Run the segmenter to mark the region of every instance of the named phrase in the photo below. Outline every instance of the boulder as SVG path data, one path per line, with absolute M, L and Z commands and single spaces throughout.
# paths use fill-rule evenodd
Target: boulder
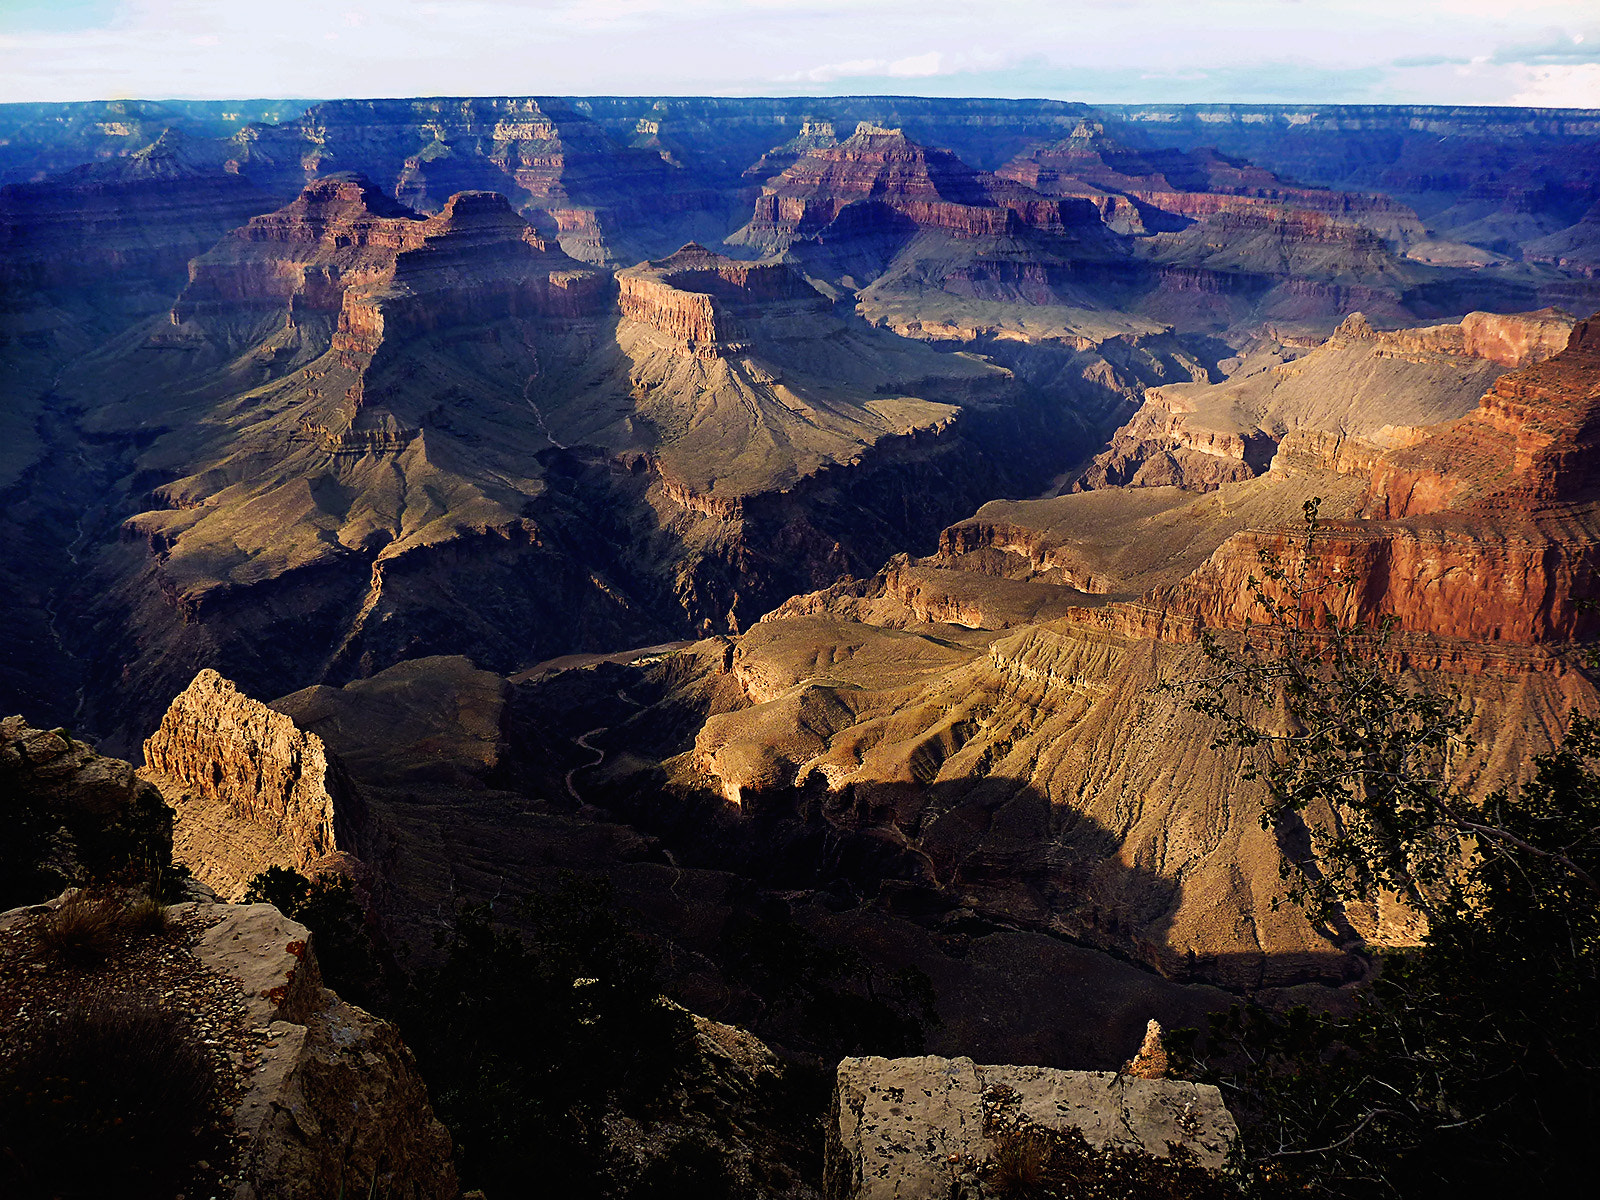
M 1009 1139 L 1030 1130 L 1080 1136 L 1089 1149 L 1113 1160 L 1122 1155 L 1169 1160 L 1181 1150 L 1184 1165 L 1212 1172 L 1222 1166 L 1239 1132 L 1216 1087 L 1174 1080 L 1139 1078 L 1120 1073 L 1064 1070 L 1032 1066 L 979 1066 L 970 1059 L 927 1056 L 895 1059 L 847 1058 L 839 1066 L 826 1150 L 825 1193 L 834 1200 L 918 1200 L 945 1196 L 984 1197 L 992 1194 L 989 1181 Z

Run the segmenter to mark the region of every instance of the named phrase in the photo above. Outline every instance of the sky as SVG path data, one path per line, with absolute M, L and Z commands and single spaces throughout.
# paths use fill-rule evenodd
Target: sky
M 527 0 L 0 0 L 0 102 L 125 98 L 317 98 L 441 95 L 791 95 L 880 94 L 1049 98 L 1095 102 L 1209 102 L 1498 104 L 1600 108 L 1600 0 Z

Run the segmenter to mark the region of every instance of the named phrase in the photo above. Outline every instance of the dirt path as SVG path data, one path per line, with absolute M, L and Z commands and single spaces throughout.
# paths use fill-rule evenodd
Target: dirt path
M 608 726 L 601 726 L 590 730 L 575 739 L 575 744 L 590 752 L 595 756 L 592 762 L 578 765 L 568 770 L 565 775 L 566 788 L 573 799 L 580 804 L 584 802 L 582 797 L 576 788 L 574 780 L 577 772 L 598 767 L 604 760 L 606 751 L 591 744 L 588 739 L 607 731 Z

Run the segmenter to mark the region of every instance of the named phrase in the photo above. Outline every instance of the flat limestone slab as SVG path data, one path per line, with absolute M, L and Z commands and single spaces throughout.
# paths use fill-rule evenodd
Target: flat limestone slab
M 1188 1149 L 1201 1167 L 1221 1167 L 1239 1132 L 1216 1087 L 1182 1081 L 1029 1066 L 979 1066 L 967 1058 L 923 1057 L 896 1058 L 847 1058 L 840 1063 L 827 1149 L 825 1192 L 833 1200 L 942 1200 L 963 1190 L 957 1183 L 974 1179 L 973 1169 L 992 1157 L 996 1145 L 985 1129 L 985 1110 L 1005 1112 L 1007 1128 L 1030 1124 L 1058 1131 L 1077 1129 L 1091 1148 L 1166 1157 L 1174 1145 Z

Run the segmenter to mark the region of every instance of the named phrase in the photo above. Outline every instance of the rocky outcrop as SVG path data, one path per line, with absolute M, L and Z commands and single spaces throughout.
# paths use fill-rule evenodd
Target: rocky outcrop
M 208 1162 L 169 1164 L 174 1174 L 237 1200 L 316 1200 L 364 1193 L 408 1200 L 455 1200 L 459 1194 L 449 1133 L 435 1117 L 412 1055 L 394 1027 L 324 989 L 311 933 L 269 904 L 220 904 L 204 887 L 190 883 L 191 900 L 166 907 L 162 938 L 122 929 L 91 968 L 93 1003 L 173 1017 L 210 1071 L 220 1137 L 206 1140 Z M 0 996 L 8 1033 L 50 1037 L 63 1014 L 85 1001 L 84 973 L 37 949 L 38 927 L 79 893 L 69 892 L 47 903 L 0 913 Z M 126 1181 L 147 1189 L 146 1179 Z
M 1366 509 L 1368 517 L 1396 518 L 1457 510 L 1537 512 L 1591 498 L 1597 482 L 1593 446 L 1600 415 L 1600 321 L 1593 318 L 1574 327 L 1562 353 L 1500 379 L 1483 397 L 1478 407 L 1459 420 L 1429 429 L 1406 448 L 1396 450 L 1374 467 Z
M 156 784 L 176 812 L 175 855 L 201 880 L 225 896 L 237 898 L 254 876 L 270 866 L 290 867 L 307 875 L 348 864 L 365 820 L 364 804 L 338 763 L 327 752 L 320 737 L 297 728 L 293 720 L 242 694 L 231 682 L 207 668 L 172 702 L 157 731 L 145 741 L 143 777 Z
M 686 1144 L 705 1147 L 725 1168 L 734 1196 L 753 1200 L 818 1200 L 811 1130 L 793 1128 L 792 1114 L 784 1110 L 782 1097 L 793 1084 L 787 1064 L 760 1039 L 744 1029 L 685 1012 L 692 1022 L 695 1069 L 684 1072 L 679 1084 L 657 1103 L 646 1120 L 616 1107 L 606 1113 L 603 1126 L 620 1164 L 647 1173 Z
M 846 1058 L 839 1066 L 828 1130 L 825 1191 L 830 1200 L 899 1200 L 946 1195 L 976 1199 L 1005 1193 L 998 1183 L 990 1185 L 1003 1141 L 1026 1131 L 1077 1132 L 1092 1151 L 1166 1158 L 1182 1147 L 1202 1169 L 1220 1170 L 1239 1132 L 1216 1087 L 1102 1072 L 1071 1071 L 1025 1066 L 980 1066 L 965 1058 L 873 1058 Z
M 244 1140 L 239 1168 L 243 1179 L 233 1200 L 309 1200 L 367 1189 L 404 1200 L 454 1200 L 458 1193 L 448 1131 L 436 1120 L 412 1056 L 394 1028 L 322 987 L 311 933 L 270 905 L 198 905 L 176 908 L 180 920 L 190 908 L 208 925 L 192 951 L 206 970 L 237 982 L 244 995 L 243 1026 L 260 1038 L 260 1053 L 233 1118 Z
M 691 352 L 715 355 L 740 348 L 739 343 L 750 335 L 743 320 L 774 316 L 796 319 L 828 310 L 829 302 L 788 265 L 777 262 L 752 263 L 723 257 L 691 243 L 667 258 L 617 272 L 619 304 L 623 317 L 646 324 L 684 344 Z
M 101 755 L 64 729 L 42 730 L 31 727 L 21 715 L 0 719 L 0 820 L 15 851 L 7 856 L 12 877 L 0 884 L 0 895 L 22 899 L 66 885 L 147 872 L 152 864 L 129 860 L 150 853 L 164 861 L 171 843 L 172 818 L 156 788 L 137 777 L 130 763 Z

